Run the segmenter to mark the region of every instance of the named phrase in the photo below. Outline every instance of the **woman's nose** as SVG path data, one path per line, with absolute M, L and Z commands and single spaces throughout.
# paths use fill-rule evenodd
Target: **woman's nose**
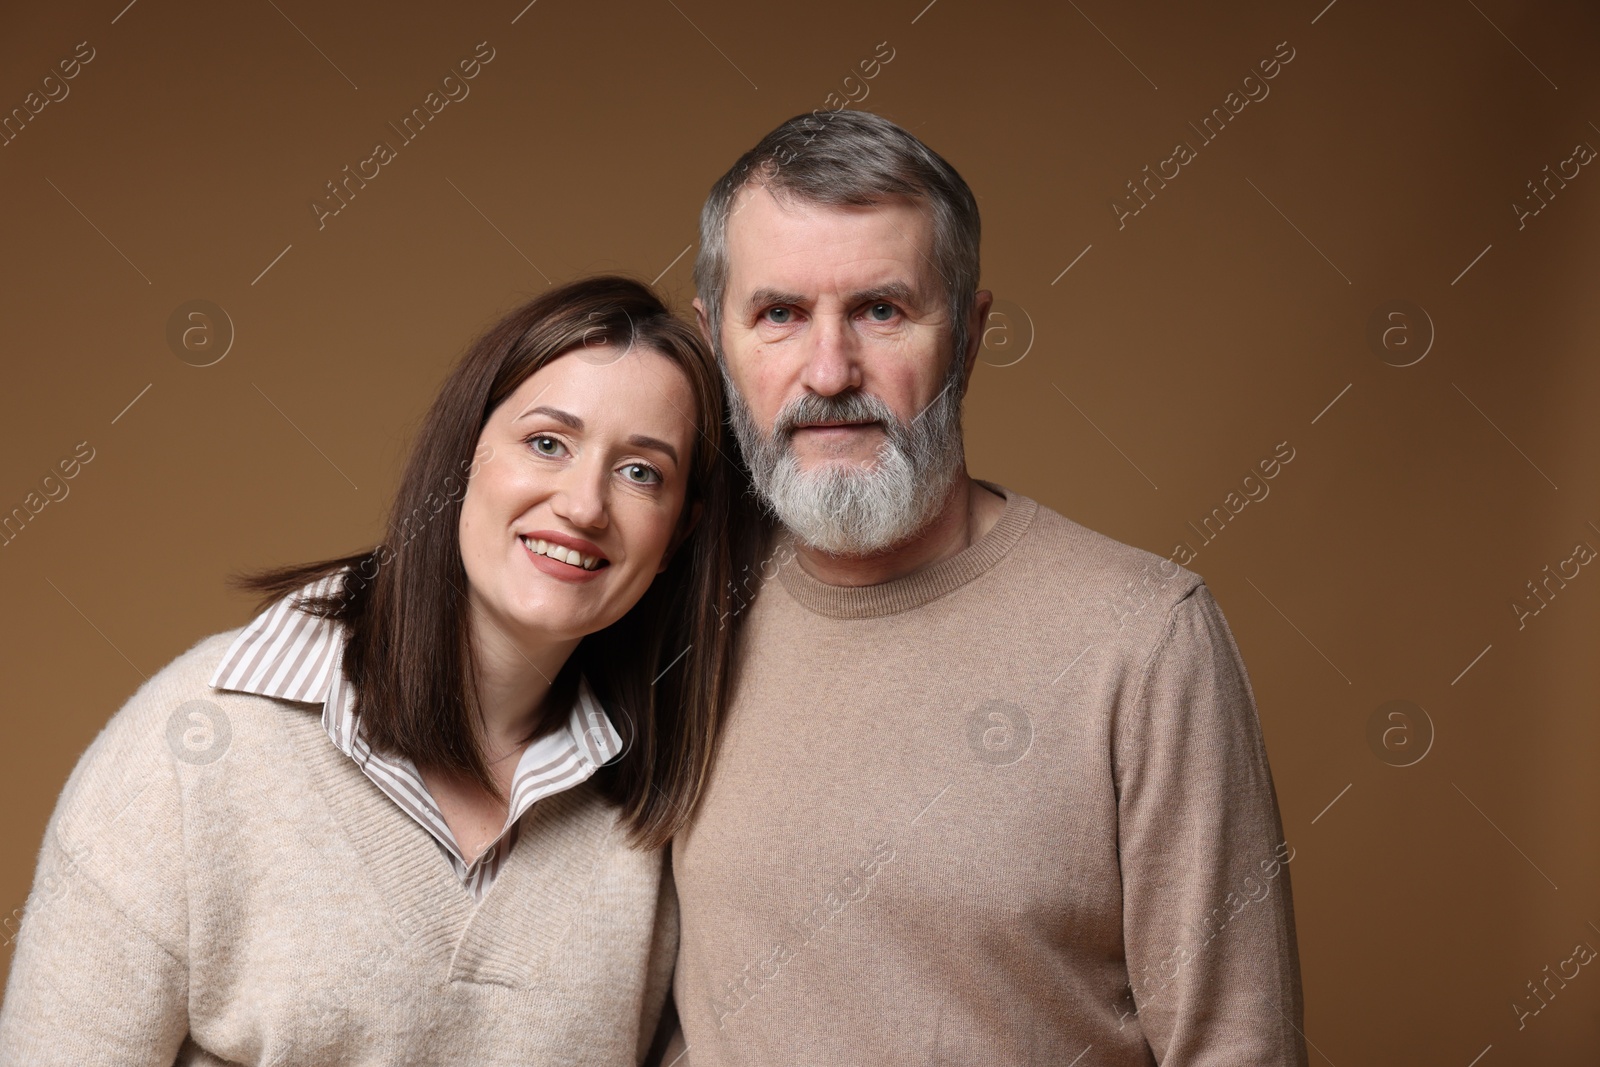
M 606 471 L 597 469 L 603 464 L 580 461 L 569 466 L 561 476 L 561 484 L 552 499 L 552 508 L 557 515 L 576 527 L 599 529 L 607 526 Z

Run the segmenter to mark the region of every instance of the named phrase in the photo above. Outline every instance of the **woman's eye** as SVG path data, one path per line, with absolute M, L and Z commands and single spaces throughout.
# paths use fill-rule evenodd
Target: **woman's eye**
M 868 317 L 875 321 L 882 322 L 890 321 L 894 317 L 896 310 L 894 306 L 880 301 L 870 306 L 868 310 Z
M 530 447 L 539 455 L 554 457 L 561 454 L 562 446 L 558 440 L 548 435 L 533 435 L 528 440 Z
M 780 325 L 792 323 L 793 311 L 786 307 L 772 307 L 763 314 L 768 322 Z
M 626 479 L 640 485 L 658 484 L 662 479 L 660 472 L 647 464 L 639 463 L 632 463 L 622 468 L 623 474 Z

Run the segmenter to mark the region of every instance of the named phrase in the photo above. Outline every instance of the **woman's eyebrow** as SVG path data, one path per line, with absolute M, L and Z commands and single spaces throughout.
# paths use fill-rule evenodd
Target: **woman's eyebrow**
M 584 428 L 583 420 L 575 415 L 557 408 L 542 405 L 527 410 L 515 418 L 513 422 L 538 414 L 552 418 L 575 430 L 580 431 Z
M 656 438 L 637 434 L 629 437 L 628 443 L 636 447 L 650 449 L 658 451 L 669 457 L 676 466 L 679 462 L 679 457 L 677 451 L 671 444 Z
M 584 422 L 580 417 L 557 408 L 543 405 L 530 409 L 517 417 L 516 421 L 534 415 L 543 415 L 562 423 L 572 429 L 581 432 L 584 428 Z M 657 451 L 669 457 L 675 465 L 681 463 L 675 447 L 666 441 L 646 435 L 635 434 L 628 437 L 628 443 L 636 447 Z

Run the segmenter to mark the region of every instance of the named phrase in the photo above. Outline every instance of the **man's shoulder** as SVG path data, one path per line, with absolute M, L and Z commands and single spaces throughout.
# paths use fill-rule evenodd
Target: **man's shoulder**
M 1025 568 L 1024 581 L 1063 599 L 1066 605 L 1105 611 L 1119 617 L 1129 614 L 1153 614 L 1160 617 L 1204 584 L 1203 578 L 1170 559 L 1120 541 L 1088 527 L 1043 504 L 1017 494 L 1034 505 L 1034 515 L 1014 554 L 1016 564 Z

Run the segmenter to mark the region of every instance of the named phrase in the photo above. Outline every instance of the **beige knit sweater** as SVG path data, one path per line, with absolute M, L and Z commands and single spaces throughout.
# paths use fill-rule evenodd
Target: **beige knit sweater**
M 853 589 L 821 584 L 791 559 L 762 589 L 746 619 L 744 659 L 715 773 L 693 827 L 672 846 L 683 928 L 674 992 L 688 1051 L 675 1067 L 799 1067 L 963 1065 L 989 1067 L 1298 1067 L 1306 1062 L 1289 874 L 1294 845 L 1284 840 L 1251 689 L 1232 636 L 1211 593 L 1194 573 L 1093 532 L 1011 491 L 1003 515 L 984 537 L 957 555 L 896 581 Z
M 426 832 L 328 741 L 316 707 L 211 689 L 206 682 L 234 633 L 201 641 L 140 688 L 80 759 L 47 828 L 34 892 L 26 906 L 0 1021 L 2 1067 L 226 1065 L 636 1065 L 645 1053 L 664 1003 L 677 941 L 676 910 L 661 854 L 630 850 L 592 782 L 541 801 L 525 815 L 521 834 L 484 903 L 475 905 Z

